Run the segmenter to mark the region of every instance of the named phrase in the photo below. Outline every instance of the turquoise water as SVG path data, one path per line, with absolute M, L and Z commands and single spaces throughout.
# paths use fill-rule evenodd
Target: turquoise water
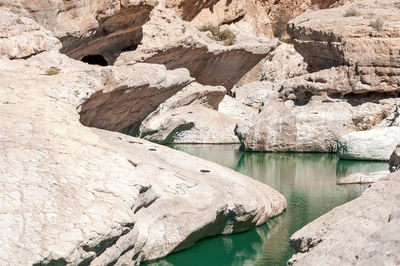
M 360 172 L 368 172 L 387 169 L 387 164 L 378 162 L 342 161 L 334 154 L 309 153 L 261 153 L 240 151 L 237 145 L 177 145 L 172 147 L 204 159 L 212 161 L 240 172 L 269 185 L 283 194 L 287 198 L 288 208 L 284 213 L 277 217 L 270 219 L 267 223 L 247 232 L 228 236 L 221 236 L 202 240 L 187 250 L 172 254 L 161 260 L 148 264 L 153 266 L 164 265 L 194 265 L 285 265 L 287 260 L 294 254 L 294 250 L 288 245 L 288 240 L 291 235 L 308 223 L 339 205 L 343 204 L 359 196 L 367 185 L 354 185 L 336 186 L 336 180 L 351 173 Z

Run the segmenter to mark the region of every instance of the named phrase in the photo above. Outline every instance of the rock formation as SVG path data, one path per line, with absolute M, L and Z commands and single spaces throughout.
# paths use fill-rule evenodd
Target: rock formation
M 336 152 L 337 142 L 341 136 L 354 131 L 370 130 L 375 126 L 394 125 L 396 118 L 400 78 L 397 56 L 400 52 L 400 29 L 398 8 L 386 1 L 364 1 L 363 3 L 348 5 L 337 8 L 308 12 L 289 22 L 288 31 L 292 38 L 296 49 L 306 60 L 310 73 L 295 76 L 275 83 L 275 90 L 279 92 L 279 99 L 264 98 L 264 108 L 253 120 L 238 124 L 236 132 L 245 149 L 261 151 L 309 151 Z M 373 22 L 384 17 L 386 21 L 379 30 L 374 28 Z M 355 16 L 345 16 L 348 9 L 361 10 Z M 385 161 L 394 147 L 390 144 L 385 151 Z M 369 155 L 361 150 L 360 154 Z
M 341 137 L 338 142 L 338 150 L 337 154 L 341 159 L 372 160 L 377 160 L 388 161 L 393 150 L 400 141 L 400 127 L 388 127 L 386 128 L 375 128 L 370 130 L 350 133 Z
M 163 143 L 238 143 L 238 140 L 234 134 L 234 129 L 238 119 L 216 111 L 226 92 L 226 88 L 220 87 L 204 86 L 197 83 L 192 83 L 159 106 L 159 108 L 147 117 L 142 123 L 140 130 L 140 137 L 156 142 Z
M 168 70 L 162 65 L 134 64 L 128 66 L 92 66 L 75 60 L 57 52 L 61 45 L 50 33 L 27 17 L 17 17 L 2 7 L 0 28 L 7 30 L 0 43 L 0 112 L 2 119 L 0 138 L 2 149 L 0 154 L 2 197 L 0 209 L 0 242 L 8 244 L 0 246 L 0 264 L 5 265 L 127 265 L 152 260 L 186 248 L 202 238 L 222 234 L 241 232 L 263 223 L 270 217 L 277 215 L 285 209 L 286 201 L 281 194 L 267 186 L 240 174 L 217 165 L 162 146 L 115 132 L 106 131 L 95 127 L 117 130 L 128 128 L 157 108 L 159 103 L 193 81 L 186 69 Z M 109 2 L 97 1 L 110 13 L 116 7 Z M 137 106 L 134 95 L 141 95 L 147 105 Z M 127 4 L 142 5 L 146 9 L 144 2 L 128 0 Z M 41 2 L 25 2 L 26 8 Z M 106 12 L 107 21 L 113 21 L 113 16 Z M 70 13 L 80 10 L 71 7 Z M 79 120 L 91 126 L 86 128 Z
M 187 68 L 193 77 L 200 83 L 204 85 L 223 86 L 229 90 L 250 70 L 264 57 L 278 46 L 277 41 L 258 37 L 253 34 L 242 31 L 232 29 L 236 37 L 236 42 L 232 45 L 225 46 L 221 41 L 214 40 L 210 32 L 200 32 L 196 26 L 190 23 L 180 20 L 176 15 L 173 10 L 165 9 L 161 4 L 151 12 L 151 19 L 143 28 L 143 37 L 140 44 L 131 51 L 126 51 L 119 56 L 116 62 L 117 65 L 123 65 L 130 64 L 134 62 L 144 62 L 160 64 L 164 64 L 168 69 Z
M 355 173 L 340 179 L 335 182 L 339 185 L 352 184 L 364 184 L 373 183 L 379 180 L 384 177 L 390 173 L 389 171 L 377 171 L 379 172 L 374 172 L 367 174 L 359 173 Z
M 390 157 L 389 162 L 389 170 L 390 172 L 394 172 L 400 169 L 400 144 L 398 144 L 393 152 Z
M 316 265 L 341 264 L 364 265 L 391 264 L 395 265 L 400 263 L 399 227 L 400 223 L 400 189 L 400 172 L 397 171 L 381 179 L 372 185 L 358 198 L 333 210 L 313 221 L 291 236 L 289 244 L 299 252 L 289 260 L 288 265 Z
M 23 15 L 31 18 L 47 29 L 52 31 L 55 37 L 59 38 L 62 43 L 62 52 L 76 59 L 80 60 L 86 56 L 97 55 L 104 57 L 108 64 L 112 64 L 121 51 L 136 45 L 140 42 L 141 34 L 141 28 L 145 22 L 149 21 L 149 15 L 151 11 L 158 3 L 156 0 L 112 1 L 97 0 L 88 2 L 75 0 L 69 1 L 47 1 L 43 0 L 29 1 L 18 0 L 11 3 L 6 1 L 5 6 Z

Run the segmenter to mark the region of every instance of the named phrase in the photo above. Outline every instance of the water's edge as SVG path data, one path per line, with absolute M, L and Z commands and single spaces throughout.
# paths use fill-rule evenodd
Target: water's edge
M 387 166 L 384 162 L 343 161 L 334 154 L 314 153 L 271 153 L 249 152 L 239 150 L 239 145 L 169 145 L 171 147 L 201 158 L 215 162 L 256 179 L 276 189 L 286 197 L 288 204 L 287 210 L 279 216 L 271 219 L 265 224 L 243 233 L 204 239 L 188 249 L 168 256 L 147 265 L 278 265 L 285 265 L 287 260 L 296 252 L 288 244 L 289 237 L 308 223 L 336 207 L 352 200 L 360 195 L 367 185 L 354 185 L 336 186 L 336 180 L 352 173 L 359 172 L 366 173 L 381 170 L 386 170 Z

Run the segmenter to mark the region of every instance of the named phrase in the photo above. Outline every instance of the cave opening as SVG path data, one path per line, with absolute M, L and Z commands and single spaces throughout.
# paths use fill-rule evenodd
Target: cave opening
M 94 65 L 107 66 L 108 64 L 108 63 L 105 58 L 101 55 L 100 54 L 96 54 L 94 55 L 89 55 L 85 56 L 80 60 L 82 61 L 89 64 Z

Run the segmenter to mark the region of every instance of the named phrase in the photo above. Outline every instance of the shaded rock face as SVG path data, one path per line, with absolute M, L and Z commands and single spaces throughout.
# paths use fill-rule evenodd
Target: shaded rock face
M 102 71 L 102 75 L 105 81 L 105 86 L 104 90 L 96 92 L 87 99 L 80 107 L 80 120 L 82 124 L 93 127 L 126 133 L 132 135 L 137 135 L 141 121 L 161 104 L 170 97 L 193 81 L 186 69 L 179 69 L 171 71 L 167 71 L 165 67 L 161 65 L 139 64 L 132 66 L 125 66 L 110 68 Z
M 251 69 L 263 58 L 264 58 L 266 54 L 254 54 L 251 52 L 241 49 L 223 52 L 216 54 L 213 53 L 204 48 L 196 49 L 188 49 L 180 47 L 157 55 L 145 61 L 147 62 L 167 65 L 167 69 L 175 69 L 181 67 L 185 67 L 189 70 L 191 75 L 200 83 L 215 86 L 221 85 L 225 87 L 229 90 Z
M 202 238 L 222 234 L 241 232 L 263 223 L 269 218 L 281 213 L 287 205 L 282 195 L 269 187 L 243 175 L 217 165 L 162 146 L 121 134 L 83 126 L 79 121 L 79 112 L 93 103 L 93 107 L 112 102 L 107 95 L 116 93 L 115 100 L 121 101 L 122 114 L 126 113 L 126 105 L 117 92 L 123 91 L 127 98 L 132 91 L 139 93 L 147 91 L 157 99 L 159 92 L 191 81 L 188 72 L 182 70 L 168 71 L 163 67 L 143 64 L 121 67 L 102 67 L 83 64 L 53 50 L 44 51 L 25 60 L 16 59 L 10 60 L 6 57 L 0 58 L 0 115 L 2 119 L 0 135 L 3 150 L 0 154 L 2 197 L 0 214 L 0 242 L 8 244 L 0 246 L 0 265 L 60 264 L 81 265 L 130 265 L 156 259 L 187 247 Z M 110 123 L 116 128 L 125 121 L 118 119 L 119 110 L 112 107 L 112 112 L 119 123 Z M 20 38 L 16 44 L 24 45 L 26 39 Z M 34 21 L 28 21 L 26 25 L 34 25 Z
M 398 144 L 395 149 L 391 155 L 389 159 L 389 171 L 392 172 L 398 171 L 400 168 L 400 144 Z
M 71 57 L 79 60 L 88 55 L 102 55 L 106 60 L 111 65 L 122 50 L 135 46 L 140 42 L 142 25 L 148 21 L 150 12 L 158 2 L 156 0 L 114 1 L 97 0 L 88 2 L 75 0 L 71 1 L 46 1 L 42 0 L 32 1 L 26 1 L 20 0 L 8 5 L 8 7 L 19 8 L 18 12 L 29 16 L 47 29 L 52 31 L 56 37 L 60 39 L 62 43 L 61 51 Z
M 135 50 L 123 52 L 114 64 L 119 65 L 127 65 L 137 62 L 143 62 L 161 64 L 166 65 L 167 69 L 186 68 L 190 71 L 191 76 L 203 85 L 224 86 L 228 91 L 250 70 L 264 57 L 278 45 L 277 41 L 255 36 L 254 34 L 238 30 L 234 32 L 236 35 L 236 42 L 232 45 L 225 46 L 223 42 L 214 40 L 209 32 L 200 32 L 195 25 L 185 22 L 178 18 L 174 11 L 167 9 L 160 5 L 152 11 L 150 21 L 143 26 L 143 38 Z
M 385 128 L 375 128 L 370 130 L 359 132 L 353 132 L 341 137 L 338 142 L 338 150 L 337 154 L 341 159 L 370 160 L 377 160 L 388 161 L 393 150 L 400 141 L 400 127 L 389 127 Z
M 290 245 L 299 252 L 288 261 L 288 265 L 338 265 L 343 264 L 356 265 L 399 264 L 400 260 L 399 230 L 400 222 L 400 189 L 400 172 L 396 172 L 385 177 L 373 184 L 358 198 L 348 203 L 338 207 L 310 223 L 292 235 L 289 241 Z

